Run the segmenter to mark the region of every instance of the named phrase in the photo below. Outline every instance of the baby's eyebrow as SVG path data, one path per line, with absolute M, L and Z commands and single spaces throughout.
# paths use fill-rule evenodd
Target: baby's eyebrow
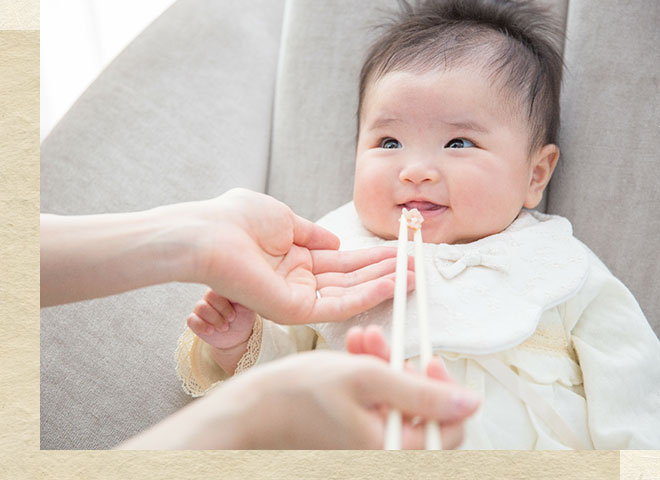
M 481 125 L 471 120 L 464 120 L 450 121 L 438 119 L 439 122 L 459 130 L 467 130 L 479 133 L 485 134 L 489 133 L 489 130 Z M 378 117 L 368 127 L 369 130 L 374 130 L 376 129 L 390 127 L 394 124 L 399 124 L 404 123 L 402 119 L 394 117 Z
M 393 117 L 381 117 L 374 120 L 368 127 L 369 130 L 372 130 L 380 128 L 388 127 L 394 124 L 402 123 L 401 119 Z
M 489 130 L 479 124 L 469 120 L 467 121 L 452 121 L 454 122 L 447 121 L 443 121 L 445 124 L 460 130 L 468 130 L 480 133 L 489 133 Z

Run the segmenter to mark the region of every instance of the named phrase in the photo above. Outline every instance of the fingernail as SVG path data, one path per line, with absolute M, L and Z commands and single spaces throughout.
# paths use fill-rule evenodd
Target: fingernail
M 452 394 L 452 400 L 454 407 L 457 411 L 461 411 L 470 410 L 476 407 L 480 402 L 480 398 L 474 393 L 465 391 L 467 392 L 456 392 Z
M 226 319 L 228 322 L 232 322 L 234 321 L 236 316 L 235 312 L 231 312 L 226 318 Z
M 218 329 L 221 332 L 226 332 L 228 329 L 229 331 L 229 324 L 228 322 L 224 322 Z

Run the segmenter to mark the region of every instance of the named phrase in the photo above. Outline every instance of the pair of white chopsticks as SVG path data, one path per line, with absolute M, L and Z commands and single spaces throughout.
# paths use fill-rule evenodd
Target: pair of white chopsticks
M 390 365 L 394 370 L 403 371 L 404 363 L 404 340 L 407 294 L 407 269 L 408 257 L 407 253 L 408 233 L 408 228 L 413 228 L 414 234 L 415 281 L 416 285 L 418 318 L 420 335 L 420 346 L 421 368 L 422 374 L 426 374 L 427 367 L 432 357 L 432 348 L 430 339 L 428 319 L 426 281 L 424 270 L 423 244 L 421 229 L 423 218 L 416 208 L 409 212 L 404 207 L 400 220 L 396 264 L 396 274 L 394 299 Z M 385 450 L 401 450 L 401 444 L 402 418 L 400 410 L 391 409 L 388 415 L 385 438 Z M 436 421 L 426 421 L 426 436 L 425 449 L 430 450 L 438 450 L 442 449 L 440 430 Z

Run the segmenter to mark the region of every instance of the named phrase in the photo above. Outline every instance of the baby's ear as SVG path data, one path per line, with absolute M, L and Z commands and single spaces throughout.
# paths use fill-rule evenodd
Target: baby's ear
M 546 144 L 535 153 L 531 160 L 531 175 L 529 187 L 524 203 L 524 207 L 529 208 L 535 208 L 541 201 L 544 190 L 549 182 L 558 160 L 560 152 L 558 146 L 553 144 Z

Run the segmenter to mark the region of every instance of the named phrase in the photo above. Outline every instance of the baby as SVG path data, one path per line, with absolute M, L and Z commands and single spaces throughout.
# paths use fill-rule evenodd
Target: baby
M 560 40 L 549 16 L 528 2 L 472 0 L 436 1 L 408 8 L 371 49 L 360 77 L 354 201 L 326 215 L 319 223 L 341 237 L 343 250 L 395 244 L 402 208 L 417 208 L 425 218 L 422 226 L 429 301 L 429 317 L 434 353 L 442 358 L 455 380 L 482 394 L 482 408 L 467 422 L 464 448 L 477 449 L 660 448 L 660 344 L 631 293 L 618 281 L 589 249 L 574 237 L 568 220 L 530 210 L 538 205 L 558 160 L 559 96 L 563 62 L 556 46 Z M 377 324 L 387 336 L 391 332 L 392 301 L 342 323 L 288 327 L 279 326 L 210 292 L 195 308 L 178 348 L 178 371 L 189 394 L 200 395 L 217 382 L 254 365 L 305 349 L 321 348 L 344 349 L 359 353 L 362 332 L 349 328 Z M 404 355 L 414 362 L 419 353 L 415 300 L 409 297 Z

